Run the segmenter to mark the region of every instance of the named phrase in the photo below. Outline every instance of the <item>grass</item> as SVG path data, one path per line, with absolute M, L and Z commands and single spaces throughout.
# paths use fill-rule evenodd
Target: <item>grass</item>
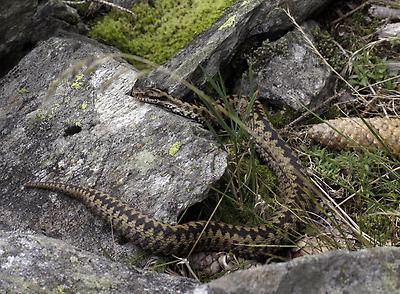
M 215 137 L 219 140 L 229 154 L 229 158 L 227 170 L 221 180 L 211 187 L 212 191 L 212 196 L 199 215 L 203 219 L 209 217 L 211 213 L 215 208 L 215 204 L 222 198 L 224 198 L 213 218 L 215 220 L 233 224 L 238 224 L 257 225 L 263 222 L 262 215 L 266 214 L 266 211 L 260 211 L 259 215 L 255 214 L 255 208 L 266 201 L 270 203 L 275 194 L 277 183 L 277 179 L 271 170 L 259 161 L 254 141 L 245 130 L 232 119 L 227 122 L 219 122 L 220 128 L 223 124 L 226 128 L 221 132 L 217 132 L 213 129 Z M 245 125 L 247 120 L 239 117 Z M 231 106 L 224 108 L 232 111 Z M 230 118 L 233 112 L 228 112 Z
M 260 218 L 254 218 L 254 208 L 257 196 L 262 195 L 273 195 L 273 188 L 277 183 L 276 178 L 270 170 L 258 160 L 254 141 L 249 134 L 247 126 L 247 122 L 251 119 L 252 106 L 257 95 L 253 94 L 244 113 L 238 113 L 226 94 L 226 90 L 220 78 L 219 82 L 210 78 L 209 82 L 219 98 L 222 109 L 215 106 L 214 100 L 200 92 L 200 98 L 215 118 L 214 124 L 209 125 L 210 130 L 229 154 L 229 159 L 227 171 L 224 175 L 222 180 L 211 187 L 213 196 L 207 203 L 203 203 L 201 210 L 197 217 L 203 219 L 209 217 L 215 208 L 215 204 L 220 202 L 221 197 L 224 199 L 213 219 L 234 224 L 260 224 Z
M 397 156 L 386 151 L 332 151 L 320 146 L 313 146 L 308 141 L 304 141 L 295 147 L 301 149 L 302 159 L 306 158 L 315 177 L 320 179 L 325 190 L 334 198 L 328 199 L 328 206 L 341 208 L 334 214 L 338 220 L 347 219 L 354 225 L 352 230 L 340 236 L 336 233 L 330 238 L 325 238 L 324 242 L 352 250 L 368 247 L 389 245 L 398 245 L 398 227 L 399 215 L 394 212 L 400 203 L 400 177 L 399 170 L 400 162 Z M 348 33 L 348 38 L 341 40 L 340 49 L 344 51 L 343 58 L 347 58 L 347 66 L 334 72 L 342 82 L 337 90 L 344 89 L 350 91 L 355 99 L 345 103 L 337 103 L 332 106 L 343 116 L 358 116 L 367 117 L 381 115 L 396 114 L 394 101 L 400 99 L 399 84 L 395 78 L 390 77 L 386 61 L 387 57 L 398 57 L 398 46 L 394 40 L 374 40 L 372 32 L 377 28 L 377 20 L 372 20 L 374 26 L 356 21 L 364 11 L 360 11 L 351 18 L 346 19 L 340 28 Z M 322 58 L 325 63 L 332 67 L 324 56 L 311 44 L 316 54 Z M 319 234 L 325 235 L 326 230 L 322 228 Z M 343 238 L 342 243 L 333 241 Z M 361 233 L 368 238 L 360 238 Z
M 365 152 L 343 151 L 333 152 L 319 146 L 312 146 L 306 150 L 307 154 L 312 157 L 315 165 L 314 170 L 332 190 L 331 194 L 338 200 L 337 204 L 345 209 L 346 213 L 352 216 L 355 221 L 360 226 L 360 230 L 371 237 L 371 246 L 390 244 L 396 245 L 398 241 L 394 237 L 393 226 L 396 222 L 395 218 L 387 213 L 395 210 L 399 203 L 400 187 L 400 174 L 395 170 L 399 165 L 399 161 L 385 152 L 380 150 L 373 152 Z

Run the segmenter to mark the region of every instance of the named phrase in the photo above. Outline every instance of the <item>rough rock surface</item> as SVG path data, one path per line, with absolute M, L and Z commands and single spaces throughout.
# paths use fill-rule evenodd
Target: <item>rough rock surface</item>
M 380 38 L 395 38 L 400 36 L 400 24 L 398 23 L 389 23 L 381 27 L 381 28 L 378 33 Z
M 0 0 L 0 77 L 4 74 L 16 64 L 26 53 L 30 51 L 39 40 L 44 40 L 57 33 L 60 29 L 68 31 L 81 33 L 86 31 L 85 25 L 81 22 L 78 14 L 76 10 L 66 5 L 60 0 L 48 0 L 44 1 L 30 0 Z
M 213 294 L 238 293 L 289 293 L 298 294 L 341 293 L 370 294 L 399 293 L 400 289 L 399 277 L 400 273 L 400 248 L 377 248 L 355 252 L 335 251 L 319 255 L 302 257 L 289 262 L 262 266 L 229 274 L 207 284 L 202 285 L 190 279 L 157 273 L 147 273 L 137 269 L 76 248 L 62 241 L 47 237 L 16 232 L 0 232 L 0 292 L 5 293 L 142 293 L 208 293 Z
M 281 8 L 288 8 L 297 21 L 301 22 L 318 10 L 329 4 L 330 0 L 312 0 L 308 1 L 296 0 L 274 0 L 268 1 L 256 0 L 254 1 L 238 1 L 227 10 L 225 14 L 206 31 L 198 36 L 187 46 L 170 59 L 164 67 L 169 71 L 156 70 L 147 78 L 141 79 L 134 83 L 136 87 L 154 86 L 163 89 L 176 96 L 183 97 L 190 92 L 182 86 L 176 77 L 189 81 L 198 87 L 202 87 L 207 81 L 205 73 L 209 76 L 216 76 L 220 71 L 225 79 L 229 79 L 236 71 L 228 66 L 236 56 L 241 46 L 247 46 L 256 37 L 273 40 L 291 28 L 293 24 Z
M 245 293 L 262 293 L 266 294 L 279 293 L 306 294 L 338 293 L 369 294 L 400 293 L 400 248 L 377 248 L 355 252 L 341 251 L 335 251 L 319 255 L 298 258 L 289 262 L 263 266 L 230 274 L 209 283 L 208 293 L 222 294 Z
M 156 273 L 147 273 L 120 263 L 111 261 L 109 259 L 80 250 L 59 240 L 42 236 L 10 232 L 0 232 L 0 293 L 7 293 L 190 293 L 198 283 L 186 278 Z
M 297 111 L 304 111 L 304 107 L 311 108 L 322 103 L 324 99 L 333 93 L 335 77 L 333 73 L 327 65 L 323 63 L 307 43 L 299 30 L 288 32 L 285 36 L 273 42 L 266 42 L 253 53 L 248 62 L 252 65 L 253 76 L 253 83 L 257 85 L 258 95 L 261 100 L 265 99 L 270 103 L 285 104 Z M 243 74 L 242 80 L 236 87 L 238 92 L 241 91 L 245 96 L 253 93 L 248 79 L 249 73 L 247 72 Z M 301 27 L 311 41 L 315 41 L 314 40 L 312 31 L 318 26 L 312 22 L 308 22 Z
M 126 95 L 137 75 L 135 70 L 124 61 L 111 58 L 110 54 L 115 52 L 95 42 L 82 37 L 68 39 L 52 38 L 37 47 L 0 81 L 0 139 L 2 143 L 0 156 L 0 229 L 30 229 L 63 239 L 84 249 L 114 257 L 122 257 L 131 254 L 133 245 L 122 240 L 115 241 L 110 226 L 91 214 L 83 205 L 64 196 L 49 192 L 23 189 L 23 184 L 29 181 L 61 181 L 95 188 L 118 197 L 130 205 L 163 221 L 176 222 L 178 214 L 189 205 L 204 199 L 208 187 L 222 175 L 226 166 L 226 154 L 213 139 L 210 133 L 194 122 L 151 105 L 140 103 L 130 96 Z M 102 63 L 95 67 L 87 68 L 88 58 Z

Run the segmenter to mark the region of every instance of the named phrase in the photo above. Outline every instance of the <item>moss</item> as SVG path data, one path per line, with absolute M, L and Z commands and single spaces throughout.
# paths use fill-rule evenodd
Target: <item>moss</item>
M 340 116 L 340 113 L 339 109 L 335 106 L 330 106 L 321 116 L 324 120 L 332 119 L 336 118 Z M 316 118 L 315 123 L 320 123 L 320 119 Z
M 318 50 L 321 54 L 336 71 L 340 72 L 346 64 L 346 57 L 336 44 L 332 36 L 326 31 L 321 31 L 320 27 L 316 27 L 312 32 L 315 42 L 316 46 Z
M 266 112 L 269 120 L 275 128 L 279 129 L 284 127 L 288 125 L 296 116 L 296 112 L 290 108 L 285 108 L 281 110 L 267 110 Z
M 271 43 L 268 39 L 263 41 L 261 46 L 257 48 L 254 52 L 247 57 L 247 62 L 254 70 L 258 70 L 259 67 L 265 67 L 273 57 L 278 56 L 287 56 L 288 52 L 288 48 L 289 44 L 287 38 L 281 38 L 276 41 L 272 42 Z M 259 60 L 263 60 L 262 65 L 257 65 Z
M 263 164 L 262 164 L 257 160 L 256 159 L 255 165 L 256 171 L 258 175 L 259 179 L 263 180 L 260 186 L 259 191 L 258 191 L 261 196 L 263 200 L 268 202 L 270 201 L 268 200 L 273 198 L 274 194 L 273 192 L 278 185 L 278 180 L 276 176 L 269 167 Z
M 90 36 L 103 41 L 118 48 L 124 52 L 140 56 L 157 63 L 163 63 L 177 51 L 189 43 L 194 37 L 205 30 L 222 15 L 225 9 L 235 2 L 234 0 L 218 0 L 214 1 L 206 0 L 191 0 L 183 1 L 161 0 L 155 2 L 153 7 L 147 3 L 138 3 L 133 6 L 132 11 L 137 15 L 137 19 L 136 23 L 132 23 L 131 16 L 117 11 L 113 11 L 95 24 L 90 31 Z
M 366 36 L 373 36 L 379 27 L 380 25 L 380 20 L 377 18 L 366 17 L 368 8 L 369 7 L 365 7 L 365 8 L 354 13 L 353 13 L 351 17 L 345 18 L 341 25 L 336 31 L 334 38 L 345 48 L 351 51 L 355 51 L 363 47 L 369 42 L 369 38 Z
M 134 254 L 130 255 L 125 258 L 124 263 L 130 266 L 132 266 L 139 267 L 139 268 L 144 266 L 148 260 L 149 260 L 150 256 L 146 251 L 139 249 L 138 248 L 138 252 Z

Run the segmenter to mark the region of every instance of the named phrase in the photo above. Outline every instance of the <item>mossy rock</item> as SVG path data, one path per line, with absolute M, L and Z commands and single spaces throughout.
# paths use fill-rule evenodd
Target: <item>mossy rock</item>
M 90 36 L 118 48 L 125 53 L 137 55 L 157 63 L 162 64 L 176 52 L 187 45 L 192 39 L 212 25 L 217 19 L 223 15 L 224 10 L 235 2 L 234 0 L 218 0 L 214 1 L 206 0 L 189 0 L 176 2 L 171 0 L 161 0 L 155 1 L 154 6 L 144 3 L 138 3 L 133 6 L 132 10 L 137 16 L 137 21 L 133 23 L 132 18 L 129 14 L 117 11 L 113 11 L 95 24 L 90 31 Z

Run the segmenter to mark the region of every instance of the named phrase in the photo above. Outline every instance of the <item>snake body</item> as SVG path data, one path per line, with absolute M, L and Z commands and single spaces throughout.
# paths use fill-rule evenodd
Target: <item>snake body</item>
M 294 232 L 298 230 L 301 223 L 297 214 L 305 211 L 311 207 L 311 202 L 308 198 L 309 192 L 315 191 L 297 158 L 293 152 L 272 126 L 266 117 L 262 105 L 255 100 L 251 123 L 248 124 L 248 130 L 255 139 L 257 150 L 261 158 L 272 168 L 279 180 L 280 195 L 279 204 L 266 225 L 254 227 L 240 226 L 216 222 L 197 221 L 174 225 L 163 223 L 128 206 L 113 196 L 91 189 L 63 183 L 45 182 L 26 183 L 26 187 L 50 190 L 67 194 L 78 199 L 88 206 L 92 211 L 106 220 L 111 222 L 114 228 L 120 231 L 135 244 L 154 253 L 169 255 L 174 254 L 180 256 L 197 251 L 230 251 L 240 256 L 247 258 L 262 260 L 281 251 L 280 245 L 288 242 L 289 236 Z M 203 123 L 213 118 L 206 107 L 193 105 L 177 99 L 158 89 L 134 90 L 131 94 L 142 102 L 155 104 L 175 113 L 182 115 Z M 235 107 L 240 107 L 245 101 L 234 96 L 229 98 Z M 216 108 L 222 108 L 220 104 L 215 104 Z

